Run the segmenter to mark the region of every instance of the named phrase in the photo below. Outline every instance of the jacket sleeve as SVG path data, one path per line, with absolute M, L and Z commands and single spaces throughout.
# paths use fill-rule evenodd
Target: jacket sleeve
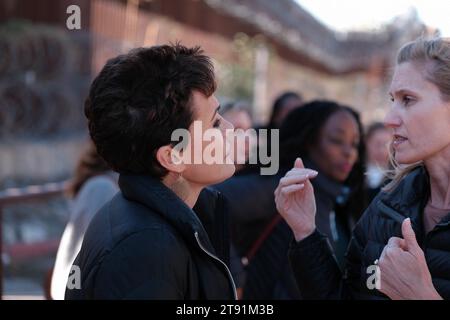
M 356 225 L 346 253 L 346 265 L 343 273 L 338 266 L 331 247 L 326 236 L 316 230 L 309 236 L 301 241 L 292 243 L 289 252 L 289 259 L 299 288 L 302 295 L 305 299 L 373 299 L 375 296 L 365 288 L 366 282 L 364 281 L 362 255 L 367 242 L 368 230 L 371 224 L 371 217 L 373 214 L 373 202 Z
M 187 252 L 180 247 L 173 235 L 162 229 L 157 228 L 150 230 L 146 230 L 130 235 L 119 243 L 102 261 L 95 276 L 93 299 L 181 299 L 185 298 L 187 288 L 189 260 Z

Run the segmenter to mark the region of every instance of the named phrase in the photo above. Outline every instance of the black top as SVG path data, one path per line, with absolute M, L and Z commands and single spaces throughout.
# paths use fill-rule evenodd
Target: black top
M 288 253 L 289 245 L 293 238 L 292 232 L 283 219 L 281 220 L 265 240 L 248 266 L 244 291 L 244 299 L 301 299 L 301 293 L 297 286 L 288 261 Z M 343 261 L 346 247 L 350 238 L 350 215 L 338 210 L 338 206 L 344 206 L 349 194 L 348 189 L 343 185 L 327 177 L 322 172 L 317 177 L 311 180 L 314 188 L 317 209 L 316 218 L 317 228 L 327 235 L 328 239 L 335 251 L 339 261 Z M 249 189 L 255 194 L 248 199 L 242 199 L 242 194 L 234 196 L 235 205 L 247 210 L 246 216 L 239 219 L 248 219 L 252 217 L 262 217 L 266 216 L 273 217 L 277 212 L 275 207 L 273 193 L 280 179 L 280 175 L 286 173 L 288 169 L 280 170 L 280 174 L 271 178 L 254 177 L 251 184 L 260 181 L 277 181 L 271 185 L 267 183 Z M 313 162 L 304 159 L 305 167 L 317 170 Z M 262 193 L 271 200 L 270 205 L 261 206 L 266 200 L 261 198 Z M 253 206 L 241 205 L 251 201 Z M 230 192 L 223 192 L 228 197 Z M 237 215 L 232 211 L 232 217 Z M 244 233 L 245 229 L 241 227 Z
M 357 224 L 353 232 L 347 253 L 344 274 L 340 271 L 338 267 L 325 237 L 321 232 L 316 230 L 312 235 L 297 243 L 293 242 L 289 255 L 298 285 L 304 298 L 315 299 L 386 299 L 387 297 L 375 289 L 369 289 L 367 285 L 369 278 L 373 273 L 368 272 L 368 267 L 374 265 L 391 237 L 402 237 L 401 230 L 401 225 L 404 219 L 410 218 L 418 243 L 423 249 L 435 288 L 444 299 L 450 299 L 450 213 L 429 233 L 425 234 L 423 224 L 423 210 L 429 198 L 429 178 L 425 168 L 420 166 L 407 175 L 394 190 L 388 193 L 383 191 L 374 199 Z
M 233 299 L 235 295 L 235 288 L 226 264 L 220 260 L 200 219 L 181 199 L 159 181 L 146 176 L 128 175 L 121 175 L 119 179 L 120 192 L 96 214 L 86 232 L 81 250 L 74 263 L 81 270 L 81 289 L 66 289 L 66 299 Z M 208 203 L 200 207 L 224 210 L 223 197 L 216 191 L 205 189 L 201 198 Z M 223 253 L 226 249 L 226 239 L 216 239 L 216 247 Z M 208 225 L 215 226 L 215 215 L 210 213 Z M 216 205 L 209 206 L 208 201 Z

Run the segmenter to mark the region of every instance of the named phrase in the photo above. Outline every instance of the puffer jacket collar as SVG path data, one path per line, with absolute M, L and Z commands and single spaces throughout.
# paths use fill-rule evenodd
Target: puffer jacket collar
M 199 245 L 195 235 L 197 235 L 202 245 L 211 253 L 216 255 L 215 251 L 205 230 L 201 222 L 193 210 L 186 205 L 177 195 L 160 181 L 149 176 L 137 175 L 121 174 L 119 178 L 119 185 L 124 197 L 130 200 L 135 201 L 147 207 L 151 210 L 158 214 L 177 230 L 189 245 L 194 248 L 198 248 Z
M 424 237 L 423 222 L 423 211 L 428 201 L 430 194 L 429 174 L 423 165 L 416 168 L 404 178 L 396 188 L 389 192 L 383 192 L 380 197 L 377 203 L 377 206 L 381 213 L 387 217 L 391 218 L 398 222 L 401 229 L 401 224 L 404 219 L 409 217 L 411 220 L 413 228 L 419 240 Z M 437 227 L 449 224 L 450 222 L 450 213 L 439 223 Z M 400 228 L 398 232 L 402 232 Z

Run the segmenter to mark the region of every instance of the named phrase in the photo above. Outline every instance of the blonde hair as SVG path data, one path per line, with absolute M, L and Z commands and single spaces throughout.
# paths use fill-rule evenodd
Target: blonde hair
M 439 37 L 430 39 L 420 38 L 404 45 L 399 51 L 397 57 L 397 65 L 406 62 L 412 62 L 424 67 L 426 79 L 437 86 L 444 101 L 450 101 L 450 38 L 443 38 Z M 390 160 L 393 170 L 388 171 L 387 176 L 392 180 L 382 190 L 388 192 L 396 188 L 401 180 L 409 173 L 417 167 L 422 165 L 422 161 L 407 165 L 401 165 L 396 162 L 394 156 L 394 151 L 391 144 L 389 147 L 389 154 Z

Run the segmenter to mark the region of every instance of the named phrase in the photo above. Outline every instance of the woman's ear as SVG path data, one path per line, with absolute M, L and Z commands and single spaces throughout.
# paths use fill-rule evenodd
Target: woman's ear
M 182 173 L 186 168 L 186 164 L 182 161 L 182 157 L 179 152 L 169 145 L 160 147 L 157 151 L 156 158 L 161 165 L 170 172 L 178 173 Z

